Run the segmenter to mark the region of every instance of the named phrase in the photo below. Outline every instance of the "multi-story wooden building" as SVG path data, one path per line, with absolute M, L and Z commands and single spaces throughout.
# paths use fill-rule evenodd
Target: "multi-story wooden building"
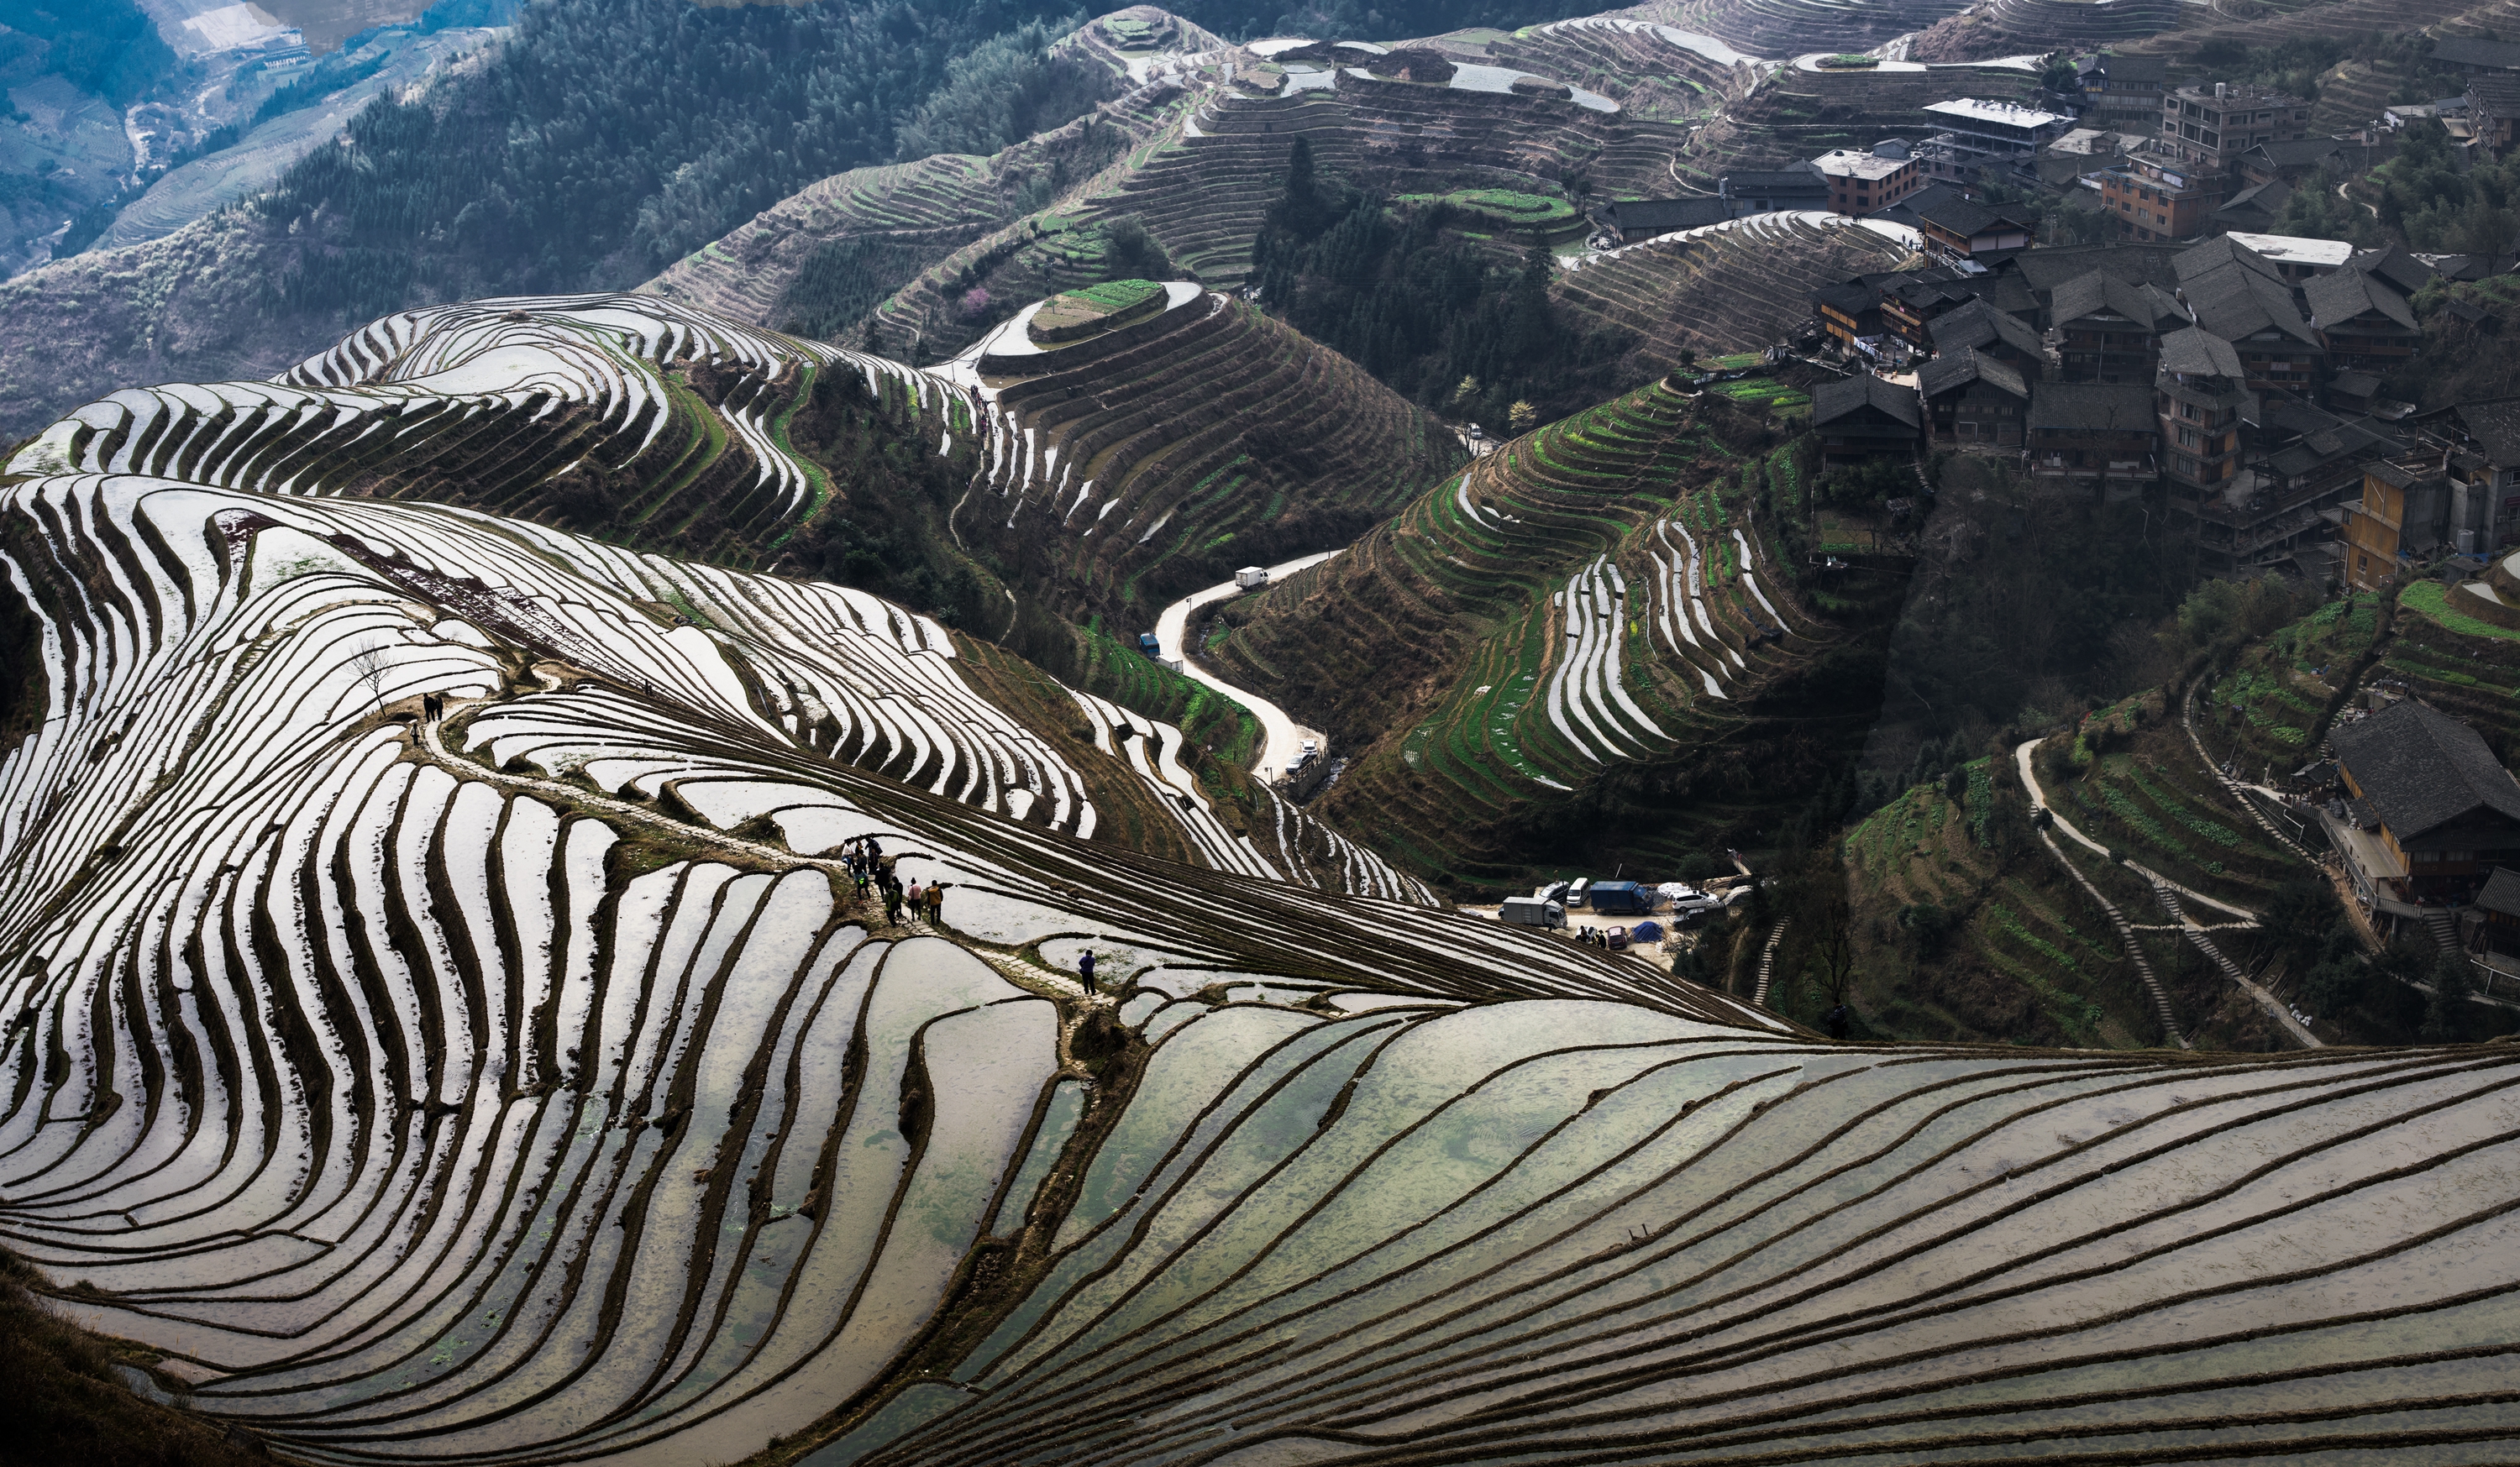
M 2360 590 L 2378 590 L 2403 569 L 2412 568 L 2418 554 L 2439 548 L 2449 506 L 2449 481 L 2440 470 L 2438 455 L 2419 454 L 2392 462 L 2375 463 L 2365 467 L 2362 500 L 2345 507 L 2339 535 L 2343 574 L 2348 584 Z
M 2241 455 L 2241 415 L 2250 400 L 2238 356 L 2229 342 L 2194 326 L 2164 335 L 2154 388 L 2165 476 L 2171 484 L 2173 505 L 2195 514 L 2206 499 L 2222 494 L 2235 479 Z
M 2410 697 L 2355 722 L 2340 723 L 2330 733 L 2345 808 L 2326 822 L 2358 890 L 2369 905 L 2442 903 L 2472 898 L 2494 867 L 2520 862 L 2520 786 L 2480 735 L 2464 723 Z
M 2303 286 L 2303 296 L 2324 346 L 2330 367 L 2389 371 L 2416 353 L 2424 337 L 2408 300 L 2371 272 L 2348 268 L 2312 279 Z
M 1822 384 L 1813 391 L 1813 429 L 1820 439 L 1823 467 L 1850 467 L 1885 457 L 1913 457 L 1921 446 L 1923 423 L 1915 390 L 1861 371 L 1850 377 Z
M 1933 348 L 1939 355 L 1973 350 L 2010 366 L 2028 380 L 2036 381 L 2047 375 L 2051 357 L 2038 331 L 2018 317 L 2002 310 L 1980 297 L 1928 323 Z
M 2162 119 L 2162 93 L 2167 80 L 2167 57 L 2136 56 L 2103 52 L 2086 59 L 2077 72 L 2086 110 L 2078 120 L 2082 125 L 2105 128 L 2118 133 L 2149 133 L 2157 130 Z
M 2002 362 L 1965 350 L 1927 361 L 1917 370 L 1918 388 L 1932 436 L 1937 442 L 1972 446 L 2019 447 L 2024 441 L 2031 391 L 2019 374 Z
M 2172 296 L 2152 285 L 2129 283 L 2103 271 L 2095 270 L 2057 287 L 2050 298 L 2050 313 L 2059 340 L 2060 378 L 2072 381 L 2149 383 L 2154 376 L 2161 334 L 2189 325 L 2186 313 Z
M 2099 488 L 2134 488 L 2158 477 L 2157 446 L 2160 423 L 2155 412 L 2154 388 L 2143 382 L 2107 383 L 2045 381 L 2032 384 L 2027 439 L 2034 475 L 2047 482 Z

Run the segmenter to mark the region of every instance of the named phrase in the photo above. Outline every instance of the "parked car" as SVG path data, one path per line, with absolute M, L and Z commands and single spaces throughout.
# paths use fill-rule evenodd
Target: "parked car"
M 1605 930 L 1604 940 L 1606 948 L 1613 951 L 1625 951 L 1629 945 L 1629 929 L 1622 925 L 1613 925 Z

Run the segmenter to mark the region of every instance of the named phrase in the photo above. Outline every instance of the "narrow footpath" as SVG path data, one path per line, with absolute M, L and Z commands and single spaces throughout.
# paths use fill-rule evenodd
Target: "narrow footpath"
M 1192 611 L 1239 594 L 1237 583 L 1229 581 L 1179 600 L 1161 611 L 1154 629 L 1162 658 L 1179 661 L 1184 675 L 1230 697 L 1250 711 L 1261 723 L 1264 736 L 1255 767 L 1265 783 L 1295 758 L 1305 738 L 1322 739 L 1320 732 L 1301 728 L 1285 711 L 1272 702 L 1211 674 L 1186 652 L 1185 634 Z M 1271 583 L 1331 558 L 1339 550 L 1306 556 L 1268 568 Z
M 2214 946 L 2204 927 L 2187 914 L 2183 903 L 2196 902 L 2240 919 L 2243 924 L 2257 926 L 2259 914 L 2189 889 L 2132 860 L 2113 858 L 2106 846 L 2087 836 L 2048 804 L 2034 773 L 2032 754 L 2042 739 L 2032 738 L 2018 745 L 2013 753 L 2019 778 L 2035 811 L 2048 810 L 2053 828 L 2106 860 L 2110 860 L 2142 877 L 2177 924 L 2182 937 L 2205 953 L 2239 990 L 2249 996 L 2283 1031 L 2305 1049 L 2325 1046 L 2274 995 L 2250 980 Z M 2130 925 L 2106 901 L 2102 903 L 2161 1005 L 2166 1029 L 2169 1025 L 2167 999 L 2152 978 L 2135 943 Z M 2047 841 L 2053 855 L 2096 897 L 2098 892 L 2051 840 Z

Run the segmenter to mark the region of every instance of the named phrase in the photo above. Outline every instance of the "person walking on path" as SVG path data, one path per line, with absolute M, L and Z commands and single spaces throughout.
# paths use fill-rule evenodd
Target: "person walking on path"
M 1078 966 L 1084 992 L 1089 996 L 1096 994 L 1097 990 L 1095 974 L 1096 964 L 1095 954 L 1089 949 L 1079 957 Z
M 882 901 L 887 924 L 896 926 L 900 924 L 900 911 L 901 894 L 897 885 L 887 883 L 882 890 Z
M 923 915 L 925 890 L 921 883 L 914 879 L 905 888 L 905 906 L 914 921 Z
M 1848 1040 L 1851 1026 L 1851 1012 L 1847 1004 L 1840 1003 L 1826 1013 L 1824 1024 L 1831 1038 L 1840 1041 Z
M 925 911 L 926 919 L 931 927 L 941 926 L 941 901 L 945 883 L 932 881 L 926 888 Z

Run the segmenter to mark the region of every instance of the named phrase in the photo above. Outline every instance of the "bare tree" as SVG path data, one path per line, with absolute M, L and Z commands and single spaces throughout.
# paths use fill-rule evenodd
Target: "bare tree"
M 371 643 L 364 645 L 354 653 L 350 664 L 355 676 L 368 689 L 371 698 L 381 708 L 383 700 L 382 691 L 391 665 L 385 644 Z

